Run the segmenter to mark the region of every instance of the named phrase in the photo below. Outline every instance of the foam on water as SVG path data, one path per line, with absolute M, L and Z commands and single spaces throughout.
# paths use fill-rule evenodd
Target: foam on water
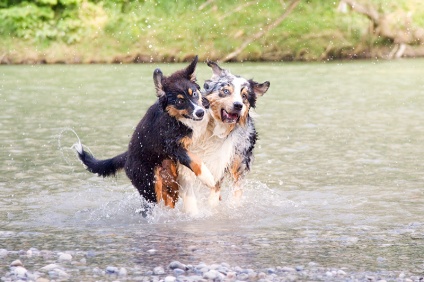
M 195 192 L 199 210 L 198 214 L 190 215 L 184 212 L 183 203 L 181 197 L 173 210 L 160 203 L 150 206 L 150 212 L 146 218 L 142 216 L 141 207 L 146 204 L 134 188 L 129 184 L 129 180 L 124 176 L 116 180 L 104 179 L 93 176 L 87 180 L 87 172 L 84 174 L 75 174 L 75 187 L 70 187 L 69 196 L 65 191 L 56 196 L 52 195 L 42 200 L 47 208 L 38 218 L 38 223 L 63 226 L 87 226 L 108 227 L 150 225 L 177 224 L 194 222 L 198 224 L 204 223 L 217 225 L 224 224 L 251 224 L 252 220 L 261 221 L 266 221 L 278 214 L 293 208 L 296 204 L 285 197 L 281 191 L 269 187 L 260 181 L 247 179 L 241 200 L 235 201 L 229 183 L 223 184 L 222 199 L 217 207 L 211 207 L 208 203 L 209 190 L 204 187 L 198 187 Z M 75 151 L 81 150 L 83 145 L 77 133 L 72 128 L 63 128 L 57 138 L 59 150 L 62 158 L 68 165 L 74 169 L 81 165 Z M 54 205 L 53 202 L 61 202 L 61 205 Z M 85 179 L 77 179 L 83 175 Z M 90 151 L 88 147 L 84 146 L 86 150 Z M 63 202 L 64 197 L 68 200 Z
M 136 189 L 127 183 L 121 184 L 117 182 L 126 182 L 127 179 L 111 180 L 94 177 L 87 180 L 75 179 L 75 186 L 68 192 L 61 192 L 57 194 L 51 194 L 39 199 L 37 205 L 44 208 L 39 210 L 35 216 L 36 220 L 28 220 L 40 225 L 64 227 L 87 228 L 91 227 L 102 228 L 133 228 L 137 229 L 141 226 L 156 225 L 175 225 L 188 223 L 203 224 L 210 224 L 226 226 L 230 225 L 237 226 L 252 225 L 252 222 L 264 222 L 295 207 L 295 203 L 286 199 L 283 193 L 269 187 L 261 182 L 252 180 L 247 181 L 243 196 L 238 204 L 234 203 L 229 189 L 223 189 L 222 199 L 217 207 L 211 208 L 207 203 L 208 189 L 196 194 L 199 206 L 199 214 L 194 216 L 184 213 L 182 199 L 178 201 L 174 209 L 167 208 L 161 203 L 151 206 L 151 212 L 144 218 L 141 212 L 143 201 Z

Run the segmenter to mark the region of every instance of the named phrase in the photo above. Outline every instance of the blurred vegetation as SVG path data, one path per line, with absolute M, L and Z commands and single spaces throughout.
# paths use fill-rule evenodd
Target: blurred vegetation
M 0 0 L 0 60 L 4 63 L 31 63 L 36 62 L 59 63 L 119 62 L 169 61 L 182 61 L 198 53 L 201 59 L 220 59 L 238 47 L 248 38 L 271 23 L 283 13 L 291 1 L 275 0 L 242 1 L 208 0 L 149 0 Z M 302 0 L 292 13 L 279 25 L 251 44 L 238 56 L 236 60 L 265 60 L 269 61 L 292 60 L 314 60 L 365 57 L 373 57 L 384 51 L 390 52 L 396 42 L 373 36 L 370 31 L 370 21 L 363 15 L 350 11 L 340 12 L 339 8 L 340 0 Z M 402 28 L 406 17 L 411 18 L 414 26 L 424 27 L 424 7 L 419 0 L 357 0 L 363 3 L 372 5 L 383 14 L 393 15 L 396 24 Z M 416 42 L 415 46 L 423 43 Z

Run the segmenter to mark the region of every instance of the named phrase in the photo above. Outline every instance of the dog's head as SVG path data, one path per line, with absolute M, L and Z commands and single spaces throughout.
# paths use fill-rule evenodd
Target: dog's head
M 256 105 L 257 96 L 262 96 L 268 89 L 270 85 L 268 81 L 260 83 L 237 76 L 232 74 L 227 70 L 221 68 L 214 62 L 210 62 L 206 63 L 212 68 L 213 74 L 210 80 L 205 81 L 204 88 L 204 95 L 210 103 L 211 112 L 214 119 L 227 124 L 239 124 L 244 125 L 246 122 L 250 108 L 254 108 Z
M 198 59 L 197 55 L 190 64 L 184 69 L 177 71 L 168 77 L 164 76 L 160 69 L 156 69 L 153 74 L 153 78 L 156 90 L 156 93 L 159 98 L 159 102 L 167 113 L 179 120 L 185 119 L 196 120 L 202 120 L 205 110 L 202 104 L 202 99 L 199 86 L 196 82 L 195 71 Z

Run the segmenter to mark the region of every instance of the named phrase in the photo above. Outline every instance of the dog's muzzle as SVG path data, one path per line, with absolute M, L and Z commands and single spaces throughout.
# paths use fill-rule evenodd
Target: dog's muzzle
M 203 117 L 205 113 L 206 112 L 202 109 L 197 109 L 196 111 L 195 109 L 194 116 L 195 118 L 201 120 Z

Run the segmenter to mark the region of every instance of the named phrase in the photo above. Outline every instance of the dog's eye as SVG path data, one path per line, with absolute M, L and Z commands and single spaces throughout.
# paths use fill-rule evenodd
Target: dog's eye
M 247 95 L 245 94 L 243 94 L 242 97 L 245 101 L 247 99 Z
M 185 102 L 185 100 L 180 98 L 178 99 L 177 100 L 177 105 L 183 105 Z
M 224 94 L 229 95 L 230 93 L 230 91 L 228 89 L 224 88 L 223 91 Z
M 192 95 L 192 97 L 196 97 L 194 98 L 198 97 L 198 95 L 197 91 L 194 91 Z

